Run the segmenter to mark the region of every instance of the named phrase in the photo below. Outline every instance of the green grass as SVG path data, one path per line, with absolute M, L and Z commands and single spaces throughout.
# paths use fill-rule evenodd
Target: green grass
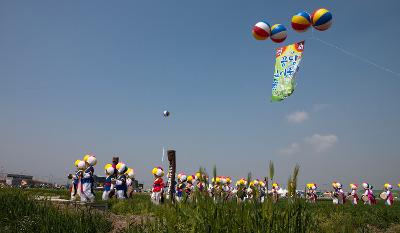
M 23 189 L 24 193 L 35 196 L 60 196 L 60 198 L 64 199 L 68 199 L 70 198 L 70 194 L 69 190 L 65 189 L 52 189 L 34 188 L 25 188 L 27 189 Z
M 379 201 L 377 206 L 366 206 L 362 204 L 353 207 L 350 203 L 338 206 L 327 200 L 320 200 L 315 204 L 309 204 L 300 199 L 282 199 L 274 205 L 269 201 L 265 203 L 249 202 L 238 204 L 234 201 L 220 201 L 215 204 L 212 199 L 196 193 L 196 201 L 172 205 L 168 203 L 157 206 L 151 203 L 149 194 L 137 194 L 131 199 L 120 201 L 113 199 L 107 202 L 111 213 L 124 216 L 128 219 L 131 215 L 140 216 L 130 223 L 125 232 L 244 232 L 323 232 L 331 233 L 344 232 L 400 232 L 400 203 L 396 201 L 394 205 L 390 207 L 384 205 L 383 201 Z M 107 219 L 108 215 L 90 212 L 83 210 L 72 210 L 60 209 L 47 202 L 36 202 L 31 198 L 38 195 L 63 196 L 70 197 L 67 190 L 26 189 L 22 191 L 17 189 L 1 189 L 0 194 L 0 202 L 2 206 L 0 210 L 0 232 L 107 232 L 111 230 L 111 225 Z M 97 202 L 105 203 L 99 199 L 101 195 L 99 191 L 96 195 Z
M 44 193 L 30 190 L 25 192 L 17 189 L 0 189 L 0 201 L 1 205 L 0 212 L 0 232 L 109 232 L 111 229 L 111 225 L 105 217 L 104 215 L 86 210 L 70 210 L 66 208 L 60 209 L 52 205 L 48 202 L 38 202 L 33 199 L 33 194 Z M 59 191 L 48 191 L 45 193 L 54 193 Z
M 197 202 L 174 205 L 167 204 L 159 206 L 151 206 L 150 201 L 141 195 L 140 199 L 124 201 L 120 205 L 134 206 L 134 213 L 147 213 L 149 220 L 143 217 L 144 222 L 132 225 L 126 232 L 326 232 L 330 233 L 345 232 L 400 232 L 400 205 L 396 202 L 394 206 L 390 207 L 385 206 L 382 201 L 377 206 L 366 206 L 362 204 L 353 207 L 350 203 L 341 206 L 333 205 L 331 201 L 320 201 L 316 204 L 309 204 L 299 199 L 292 200 L 282 199 L 276 204 L 269 202 L 263 204 L 250 202 L 239 204 L 233 201 L 215 203 L 209 198 L 200 198 Z M 129 213 L 129 206 L 118 211 Z

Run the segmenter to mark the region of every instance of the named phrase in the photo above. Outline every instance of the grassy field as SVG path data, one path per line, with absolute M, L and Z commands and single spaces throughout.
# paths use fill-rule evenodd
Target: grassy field
M 395 206 L 389 207 L 385 206 L 381 200 L 377 206 L 351 205 L 335 206 L 329 201 L 320 201 L 316 204 L 309 204 L 299 199 L 281 199 L 277 204 L 250 202 L 239 204 L 233 201 L 221 201 L 216 203 L 211 199 L 198 194 L 196 201 L 172 205 L 167 203 L 157 206 L 152 204 L 148 195 L 142 194 L 134 195 L 133 199 L 122 201 L 112 200 L 108 201 L 109 211 L 102 213 L 98 211 L 74 210 L 59 207 L 48 202 L 36 202 L 33 197 L 39 195 L 68 197 L 68 190 L 28 189 L 24 190 L 10 189 L 1 189 L 0 194 L 0 202 L 2 206 L 0 210 L 0 232 L 112 232 L 112 223 L 119 219 L 126 221 L 126 225 L 119 230 L 123 232 L 400 232 L 400 203 L 395 202 Z M 105 203 L 99 200 L 101 194 L 97 193 L 97 203 Z
M 382 202 L 375 206 L 365 206 L 361 204 L 357 206 L 353 206 L 349 203 L 342 206 L 335 206 L 329 201 L 321 201 L 316 204 L 310 204 L 306 203 L 302 200 L 293 200 L 283 199 L 275 205 L 270 202 L 261 204 L 259 203 L 246 203 L 238 204 L 232 201 L 218 203 L 214 203 L 211 199 L 206 198 L 199 200 L 195 203 L 184 203 L 177 205 L 171 205 L 167 204 L 156 208 L 154 206 L 147 210 L 141 210 L 141 214 L 148 212 L 154 214 L 155 218 L 151 221 L 133 225 L 126 232 L 400 232 L 400 205 L 395 205 L 391 207 L 387 207 Z M 130 206 L 149 200 L 137 199 L 128 201 Z M 129 209 L 126 213 L 130 213 Z
M 45 194 L 58 195 L 67 191 L 51 190 L 28 190 L 24 191 L 16 189 L 0 189 L 0 201 L 1 205 L 0 212 L 0 232 L 85 232 L 109 232 L 111 229 L 111 224 L 103 215 L 95 212 L 84 210 L 69 210 L 71 209 L 57 207 L 46 201 L 42 202 L 35 201 L 33 197 L 38 194 L 42 195 Z

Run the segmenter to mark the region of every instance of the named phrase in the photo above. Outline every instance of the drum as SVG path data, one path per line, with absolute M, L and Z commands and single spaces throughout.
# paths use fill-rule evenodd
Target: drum
M 388 199 L 387 198 L 387 196 L 386 192 L 382 192 L 380 195 L 380 198 L 384 200 Z
M 368 202 L 369 200 L 368 196 L 364 195 L 362 195 L 362 199 L 364 202 Z

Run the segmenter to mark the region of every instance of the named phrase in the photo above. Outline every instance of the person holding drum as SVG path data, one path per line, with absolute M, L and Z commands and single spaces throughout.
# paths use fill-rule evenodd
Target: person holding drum
M 392 189 L 392 185 L 388 183 L 387 182 L 384 186 L 385 191 L 381 193 L 380 197 L 384 200 L 385 200 L 385 204 L 391 206 L 393 204 L 394 200 L 393 194 L 391 190 Z
M 367 205 L 376 204 L 376 200 L 374 195 L 372 191 L 372 186 L 371 186 L 367 183 L 362 183 L 362 187 L 363 187 L 365 191 L 363 195 L 362 196 L 363 203 Z
M 331 191 L 331 197 L 334 205 L 335 204 L 339 204 L 339 200 L 338 198 L 339 196 L 338 192 L 337 183 L 336 181 L 332 183 L 332 188 L 334 189 L 332 193 Z
M 260 188 L 259 186 L 260 190 L 260 201 L 262 204 L 265 200 L 266 195 L 267 196 L 268 191 L 266 185 L 264 181 L 260 181 L 259 184 Z
M 308 184 L 307 185 L 307 201 L 311 203 L 316 203 L 317 196 L 316 192 L 317 186 L 315 183 L 310 183 Z
M 349 196 L 353 205 L 357 205 L 358 203 L 359 198 L 357 193 L 358 185 L 356 184 L 352 184 L 354 183 L 350 184 L 350 187 L 352 191 L 349 194 Z
M 342 184 L 338 182 L 334 182 L 333 181 L 332 186 L 334 189 L 333 193 L 332 191 L 332 196 L 333 204 L 344 204 L 345 202 L 345 194 L 342 188 Z
M 270 192 L 272 196 L 272 200 L 274 204 L 275 203 L 277 202 L 279 198 L 279 194 L 278 192 L 280 188 L 278 183 L 273 183 L 272 186 L 272 188 Z
M 337 185 L 337 191 L 339 195 L 339 203 L 337 204 L 344 204 L 346 199 L 346 195 L 344 191 L 343 192 L 342 184 L 338 182 Z

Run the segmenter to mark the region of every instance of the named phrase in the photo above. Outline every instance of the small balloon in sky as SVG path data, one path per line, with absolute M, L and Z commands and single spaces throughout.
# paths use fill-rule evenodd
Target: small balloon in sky
M 311 25 L 311 17 L 308 12 L 302 11 L 292 17 L 291 24 L 292 27 L 295 31 L 300 32 L 305 32 Z
M 164 118 L 165 117 L 169 117 L 170 113 L 169 111 L 165 110 L 163 113 Z
M 253 37 L 257 40 L 265 40 L 270 36 L 271 32 L 270 25 L 267 23 L 262 21 L 255 24 L 252 30 Z
M 280 43 L 284 41 L 287 37 L 287 31 L 284 25 L 280 24 L 276 24 L 271 27 L 271 36 L 270 36 L 272 41 L 276 43 Z
M 332 15 L 327 9 L 321 8 L 313 12 L 311 16 L 311 21 L 313 26 L 316 30 L 323 31 L 329 29 L 332 23 L 333 16 Z

